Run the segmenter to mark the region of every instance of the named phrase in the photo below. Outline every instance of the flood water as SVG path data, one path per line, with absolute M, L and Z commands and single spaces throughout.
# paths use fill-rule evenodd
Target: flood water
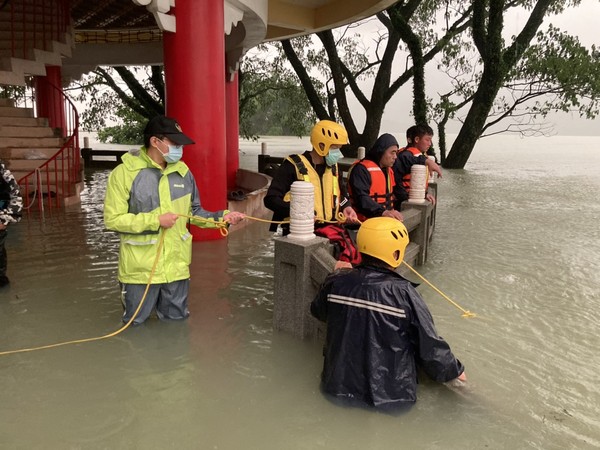
M 459 311 L 425 285 L 418 288 L 431 308 L 438 330 L 467 368 L 468 386 L 454 390 L 422 378 L 415 407 L 402 415 L 386 415 L 369 410 L 341 408 L 325 399 L 318 389 L 321 366 L 321 343 L 300 341 L 272 329 L 273 281 L 273 244 L 265 224 L 254 223 L 224 240 L 194 244 L 189 321 L 164 324 L 155 319 L 107 340 L 44 350 L 0 356 L 0 448 L 13 449 L 457 449 L 591 449 L 600 447 L 600 326 L 600 176 L 600 137 L 556 138 L 527 139 L 498 138 L 481 141 L 465 170 L 446 171 L 439 185 L 440 198 L 435 236 L 429 262 L 418 270 L 462 307 L 478 314 L 476 319 L 462 319 Z M 107 171 L 87 172 L 82 204 L 41 217 L 35 212 L 8 231 L 10 287 L 0 291 L 0 352 L 104 335 L 119 328 L 122 310 L 116 279 L 118 237 L 103 230 L 102 207 Z M 241 162 L 254 164 L 257 146 L 247 143 Z M 277 141 L 282 153 L 296 152 L 297 141 Z

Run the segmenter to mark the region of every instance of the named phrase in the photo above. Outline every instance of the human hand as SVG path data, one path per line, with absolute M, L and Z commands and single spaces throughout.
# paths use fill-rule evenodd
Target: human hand
M 0 231 L 6 230 L 8 226 L 8 224 L 0 223 Z
M 234 211 L 224 215 L 223 220 L 234 225 L 238 223 L 246 217 L 247 216 L 243 213 L 242 213 Z
M 440 166 L 436 163 L 434 159 L 429 159 L 429 157 L 426 161 L 426 166 L 428 167 L 429 171 L 434 172 L 438 174 L 438 178 L 442 178 L 442 171 Z
M 346 220 L 346 222 L 352 223 L 356 223 L 359 221 L 357 215 L 355 211 L 352 207 L 348 206 L 342 211 L 344 216 Z
M 398 211 L 394 209 L 390 210 L 386 210 L 382 213 L 382 217 L 389 217 L 393 218 L 402 222 L 403 220 L 403 214 Z
M 426 194 L 426 196 L 425 198 L 434 205 L 436 204 L 436 200 L 434 196 L 430 194 Z
M 177 214 L 168 212 L 170 213 L 166 213 L 159 216 L 159 222 L 161 227 L 166 229 L 170 228 L 175 225 L 176 222 L 179 216 Z

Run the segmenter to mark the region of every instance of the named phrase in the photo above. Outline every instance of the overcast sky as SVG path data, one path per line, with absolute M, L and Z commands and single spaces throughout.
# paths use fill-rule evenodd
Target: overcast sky
M 571 8 L 561 15 L 548 17 L 544 24 L 551 24 L 565 31 L 578 36 L 581 43 L 589 48 L 593 45 L 600 48 L 600 34 L 597 29 L 600 25 L 600 0 L 583 0 L 580 6 Z M 381 130 L 383 132 L 387 131 L 396 133 L 404 131 L 412 122 L 410 115 L 412 98 L 411 93 L 412 86 L 409 82 L 388 104 L 383 120 Z M 563 135 L 585 135 L 589 134 L 600 135 L 600 119 L 592 120 L 580 119 L 577 113 L 556 113 L 546 120 L 554 125 L 554 134 Z M 528 17 L 527 12 L 521 12 L 506 18 L 505 26 L 510 35 L 514 35 L 520 31 Z M 435 64 L 430 63 L 426 81 L 428 90 L 432 94 L 436 92 L 435 87 L 437 80 L 441 80 L 434 71 Z M 359 106 L 353 109 L 358 118 L 363 113 L 362 108 Z M 455 125 L 454 130 L 458 129 Z

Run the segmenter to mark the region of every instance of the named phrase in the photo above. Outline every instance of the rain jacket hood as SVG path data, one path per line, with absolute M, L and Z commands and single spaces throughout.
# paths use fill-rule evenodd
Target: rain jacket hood
M 379 165 L 380 160 L 383 154 L 389 147 L 394 146 L 398 146 L 398 143 L 396 139 L 392 134 L 384 133 L 379 137 L 371 148 L 365 156 L 367 159 L 372 161 Z

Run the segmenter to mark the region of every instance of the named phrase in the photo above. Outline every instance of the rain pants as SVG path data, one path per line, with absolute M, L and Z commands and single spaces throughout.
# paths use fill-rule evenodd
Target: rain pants
M 322 377 L 322 387 L 325 392 L 337 397 L 374 406 L 404 405 L 414 403 L 417 397 L 417 366 L 421 367 L 429 377 L 438 382 L 446 382 L 456 378 L 464 371 L 464 367 L 453 355 L 448 345 L 437 333 L 429 310 L 413 284 L 392 270 L 371 266 L 361 265 L 354 269 L 335 272 L 328 276 L 311 305 L 311 312 L 317 319 L 328 322 Z
M 204 210 L 201 206 L 199 193 L 193 176 L 186 164 L 181 161 L 169 164 L 164 170 L 147 156 L 146 150 L 142 148 L 138 153 L 128 153 L 122 156 L 122 163 L 114 169 L 110 175 L 105 198 L 104 215 L 105 226 L 110 230 L 117 231 L 120 236 L 120 247 L 118 275 L 120 283 L 147 284 L 157 253 L 160 233 L 165 232 L 163 248 L 151 284 L 167 283 L 190 278 L 189 266 L 191 262 L 192 246 L 192 237 L 187 227 L 188 222 L 201 227 L 215 228 L 215 222 L 223 221 L 223 217 L 228 211 L 211 212 Z M 159 223 L 159 216 L 168 212 L 211 219 L 207 222 L 180 218 L 172 228 L 162 230 Z

